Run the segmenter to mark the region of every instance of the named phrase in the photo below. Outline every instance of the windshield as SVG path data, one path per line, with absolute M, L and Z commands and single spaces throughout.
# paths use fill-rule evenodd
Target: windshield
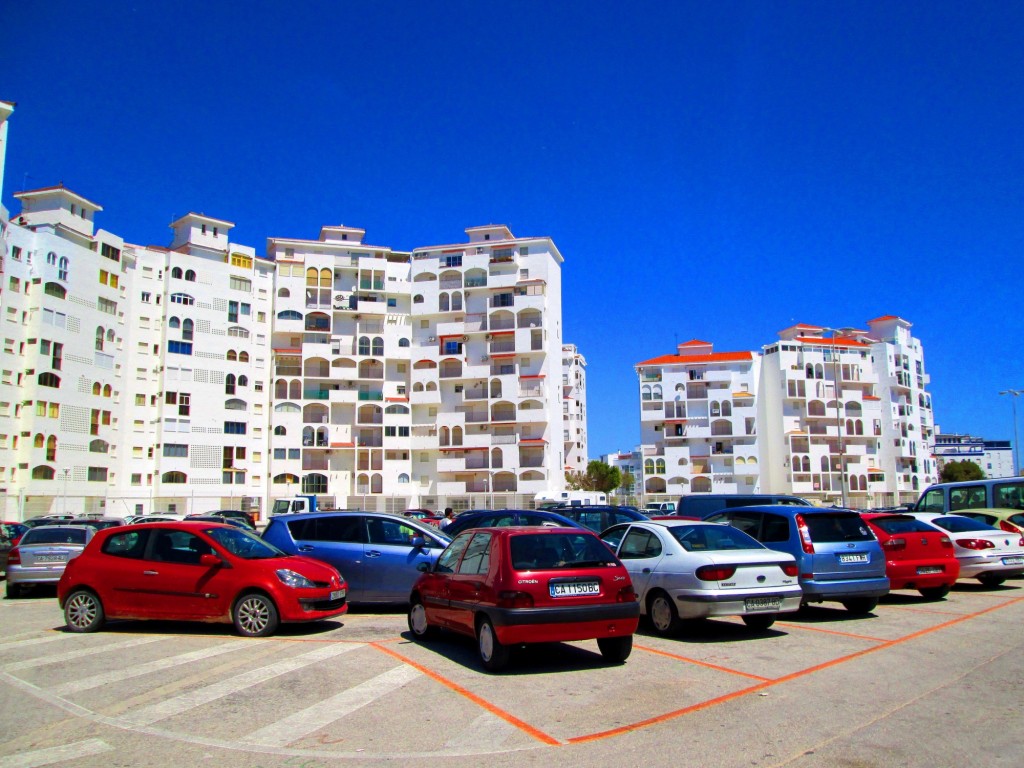
M 233 555 L 245 559 L 264 559 L 287 556 L 286 554 L 272 545 L 246 530 L 238 528 L 215 527 L 204 530 L 204 533 Z
M 85 526 L 72 528 L 35 528 L 28 531 L 21 540 L 20 545 L 24 546 L 36 544 L 74 544 L 85 545 L 87 533 Z
M 575 533 L 523 534 L 512 536 L 510 542 L 512 565 L 515 570 L 552 569 L 583 567 L 612 566 L 617 565 L 618 561 L 606 546 L 591 533 Z
M 861 517 L 855 513 L 823 513 L 803 515 L 812 541 L 820 543 L 834 543 L 850 541 L 869 541 L 875 538 Z
M 959 533 L 975 531 L 979 531 L 988 532 L 996 530 L 993 526 L 968 518 L 960 516 L 945 516 L 934 518 L 931 522 L 952 533 Z
M 672 536 L 688 551 L 730 550 L 747 549 L 764 550 L 766 547 L 752 537 L 736 528 L 728 525 L 672 525 L 668 529 Z

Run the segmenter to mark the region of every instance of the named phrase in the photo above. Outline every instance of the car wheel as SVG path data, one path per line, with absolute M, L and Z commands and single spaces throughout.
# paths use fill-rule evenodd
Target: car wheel
M 675 634 L 679 630 L 680 622 L 678 611 L 672 601 L 671 597 L 666 593 L 659 591 L 652 594 L 648 602 L 648 616 L 656 633 L 663 636 Z
M 994 587 L 1002 585 L 1006 581 L 1006 577 L 992 574 L 982 574 L 977 577 L 982 585 L 989 587 Z
M 16 599 L 20 597 L 22 593 L 22 589 L 20 584 L 13 584 L 9 581 L 5 581 L 5 594 L 7 599 Z
M 742 620 L 749 629 L 760 631 L 764 631 L 770 628 L 775 622 L 777 618 L 775 614 L 754 614 L 752 615 L 746 615 L 742 616 Z
M 239 634 L 246 637 L 263 637 L 271 635 L 275 632 L 279 624 L 279 619 L 276 607 L 272 600 L 265 595 L 258 593 L 249 593 L 241 597 L 236 601 L 233 612 L 234 626 Z
M 861 615 L 867 614 L 874 610 L 877 606 L 878 602 L 878 598 L 852 598 L 841 601 L 847 611 L 854 614 Z
M 436 634 L 436 628 L 429 624 L 427 618 L 425 608 L 417 598 L 411 605 L 408 614 L 408 625 L 414 639 L 418 641 L 425 641 L 433 638 Z
M 498 671 L 507 664 L 509 657 L 509 648 L 499 641 L 490 619 L 484 617 L 478 622 L 477 638 L 480 657 L 486 670 L 493 672 Z
M 945 597 L 949 594 L 951 588 L 950 585 L 943 585 L 943 586 L 924 588 L 919 589 L 920 594 L 926 599 L 935 600 L 941 599 Z
M 633 635 L 602 638 L 597 639 L 599 649 L 604 659 L 611 663 L 621 664 L 630 656 L 633 643 Z
M 67 629 L 72 632 L 85 633 L 97 631 L 103 624 L 105 619 L 102 604 L 98 596 L 94 593 L 85 589 L 80 589 L 71 593 L 65 601 L 64 613 Z

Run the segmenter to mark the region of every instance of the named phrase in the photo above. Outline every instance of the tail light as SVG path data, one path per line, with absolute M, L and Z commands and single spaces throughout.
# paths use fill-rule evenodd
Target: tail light
M 9 551 L 8 556 L 7 565 L 20 565 L 21 563 L 20 551 L 18 547 L 14 547 Z
M 883 548 L 889 551 L 900 551 L 906 549 L 906 539 L 902 538 L 891 538 L 881 543 Z
M 795 519 L 802 545 L 803 551 L 807 554 L 815 554 L 814 548 L 806 522 L 805 517 L 801 514 L 797 514 Z
M 957 539 L 956 544 L 966 549 L 979 550 L 991 548 L 995 548 L 995 544 L 991 541 L 986 539 Z
M 498 596 L 498 606 L 504 608 L 530 608 L 534 607 L 534 601 L 532 595 L 527 592 L 519 591 L 501 591 Z
M 788 563 L 781 566 L 783 573 L 787 576 L 794 577 L 798 576 L 799 569 L 796 563 Z
M 728 579 L 732 577 L 736 570 L 735 566 L 719 566 L 710 565 L 706 566 L 702 566 L 696 569 L 695 574 L 698 579 L 705 581 L 720 581 Z
M 1019 540 L 1018 545 L 1022 547 L 1024 547 L 1024 535 L 1022 535 Z
M 940 539 L 940 544 L 943 548 L 947 548 L 952 549 L 952 542 L 948 536 L 943 535 Z
M 635 602 L 638 597 L 633 585 L 628 585 L 620 589 L 616 597 L 616 601 L 621 603 L 628 602 Z
M 1019 529 L 1015 526 L 1007 521 L 1001 520 L 999 523 L 999 528 L 1004 531 L 1012 533 L 1019 533 Z

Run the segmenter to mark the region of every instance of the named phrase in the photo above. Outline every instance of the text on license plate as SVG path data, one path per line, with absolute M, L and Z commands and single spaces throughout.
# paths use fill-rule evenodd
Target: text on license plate
M 332 591 L 329 598 L 331 601 L 338 600 L 346 596 L 346 589 L 341 589 Z
M 748 598 L 744 600 L 746 611 L 780 610 L 782 601 L 780 597 L 756 597 L 754 598 Z
M 1024 556 L 1015 556 L 1013 557 L 1006 557 L 1001 560 L 1004 565 L 1024 565 Z
M 596 581 L 588 581 L 586 582 L 553 582 L 549 583 L 549 591 L 551 597 L 577 596 L 584 595 L 595 595 L 600 594 L 600 584 Z
M 36 563 L 51 563 L 66 562 L 69 557 L 65 554 L 39 554 L 41 555 L 36 555 L 34 559 Z
M 943 572 L 943 568 L 940 566 L 919 566 L 916 571 L 918 575 L 941 573 Z
M 838 557 L 840 563 L 864 563 L 868 562 L 868 555 L 865 553 L 861 553 L 857 554 L 840 554 Z

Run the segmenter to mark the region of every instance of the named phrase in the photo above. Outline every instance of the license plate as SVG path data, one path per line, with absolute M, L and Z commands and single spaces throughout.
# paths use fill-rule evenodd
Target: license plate
M 586 595 L 596 595 L 600 594 L 600 584 L 596 581 L 589 581 L 587 582 L 553 582 L 549 583 L 549 591 L 551 597 L 577 596 Z
M 838 557 L 840 563 L 866 563 L 869 561 L 867 553 L 861 553 L 859 554 L 840 554 Z
M 942 573 L 944 568 L 937 566 L 923 566 L 917 568 L 916 573 L 919 575 Z
M 339 590 L 335 590 L 330 593 L 330 600 L 332 601 L 341 599 L 346 596 L 346 589 L 341 589 Z
M 1006 557 L 1001 560 L 1004 565 L 1024 565 L 1024 556 L 1015 556 L 1013 557 Z
M 53 563 L 66 562 L 69 557 L 65 554 L 41 554 L 35 556 L 34 561 L 37 563 Z
M 781 608 L 782 600 L 780 597 L 756 597 L 754 598 L 748 598 L 744 600 L 746 611 L 761 611 L 778 610 Z

